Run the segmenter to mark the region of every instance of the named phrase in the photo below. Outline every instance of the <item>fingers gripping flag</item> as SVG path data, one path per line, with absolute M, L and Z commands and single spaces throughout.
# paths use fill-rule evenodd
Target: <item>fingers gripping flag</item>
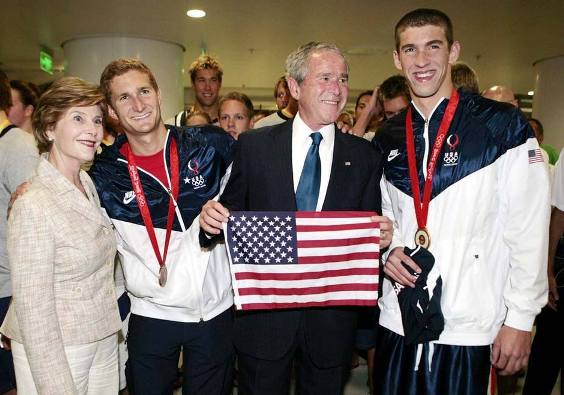
M 332 306 L 373 306 L 377 303 L 379 270 L 379 240 L 380 232 L 378 223 L 370 221 L 370 217 L 377 214 L 370 212 L 232 212 L 229 221 L 224 228 L 235 294 L 236 309 L 244 310 Z

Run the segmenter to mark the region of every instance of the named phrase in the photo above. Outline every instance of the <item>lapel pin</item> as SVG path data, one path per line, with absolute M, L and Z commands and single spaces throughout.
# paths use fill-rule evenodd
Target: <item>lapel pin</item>
M 343 164 L 346 166 L 351 166 L 351 162 L 349 161 L 347 161 Z

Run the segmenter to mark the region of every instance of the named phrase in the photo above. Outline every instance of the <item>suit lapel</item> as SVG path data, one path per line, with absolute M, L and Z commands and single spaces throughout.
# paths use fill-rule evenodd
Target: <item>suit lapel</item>
M 281 203 L 280 207 L 287 207 L 291 201 L 291 206 L 286 209 L 293 211 L 297 210 L 295 199 L 292 160 L 292 128 L 293 120 L 289 120 L 280 126 L 280 128 L 275 128 L 270 131 L 273 133 L 273 148 L 271 152 L 278 152 L 272 162 L 272 173 L 275 180 L 279 180 L 279 190 L 277 200 Z
M 66 180 L 59 180 L 53 186 L 54 192 L 56 192 L 58 201 L 60 205 L 75 212 L 86 219 L 103 226 L 110 226 L 110 224 L 103 215 L 101 210 L 96 203 L 96 198 L 93 194 L 93 192 L 86 183 L 82 182 L 88 198 L 81 193 L 78 189 L 73 186 Z M 67 185 L 62 185 L 63 181 Z
M 347 140 L 340 130 L 335 127 L 335 134 L 331 172 L 326 195 L 323 205 L 323 210 L 330 210 L 336 206 L 340 198 L 342 188 L 348 186 L 348 177 L 350 174 L 350 166 L 354 165 L 354 158 L 350 151 Z
M 76 189 L 72 192 L 78 195 L 76 199 L 77 203 L 74 209 L 82 215 L 103 226 L 111 226 L 109 220 L 102 214 L 102 210 L 99 206 L 99 200 L 94 186 L 90 180 L 87 180 L 88 176 L 83 172 L 80 173 L 81 181 L 86 193 L 87 198 Z
M 82 216 L 101 225 L 106 226 L 108 225 L 102 215 L 101 210 L 96 208 L 94 202 L 89 200 L 93 198 L 90 195 L 88 200 L 83 194 L 77 190 L 75 191 L 69 191 L 62 195 L 63 199 L 70 200 L 66 203 L 70 206 L 70 208 Z
M 38 169 L 38 174 L 42 179 L 45 185 L 54 194 L 57 204 L 64 209 L 68 209 L 72 210 L 91 221 L 104 226 L 111 226 L 102 214 L 101 210 L 97 205 L 95 193 L 92 189 L 92 185 L 83 180 L 84 174 L 81 174 L 81 181 L 89 198 L 87 198 L 76 188 L 60 173 L 50 164 L 43 157 Z

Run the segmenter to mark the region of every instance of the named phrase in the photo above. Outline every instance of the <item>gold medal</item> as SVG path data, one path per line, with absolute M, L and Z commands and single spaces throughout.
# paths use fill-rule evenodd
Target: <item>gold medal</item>
M 427 249 L 429 248 L 430 244 L 430 236 L 426 228 L 421 228 L 423 229 L 418 229 L 416 233 L 415 234 L 415 244 Z
M 162 265 L 159 271 L 159 284 L 162 288 L 163 287 L 166 285 L 167 279 L 167 269 L 166 265 Z
M 459 101 L 459 95 L 455 88 L 453 89 L 442 119 L 440 123 L 436 138 L 431 148 L 429 148 L 429 154 L 426 177 L 424 181 L 423 196 L 421 196 L 419 174 L 417 168 L 417 162 L 413 127 L 412 120 L 412 106 L 408 107 L 405 123 L 406 137 L 406 145 L 409 176 L 414 206 L 418 229 L 415 234 L 415 245 L 428 249 L 430 245 L 430 235 L 426 228 L 429 208 L 433 186 L 433 179 L 438 159 L 442 150 L 445 140 L 450 141 L 448 146 L 456 146 L 458 143 L 458 137 L 450 142 L 451 136 L 447 137 L 448 132 L 456 111 Z

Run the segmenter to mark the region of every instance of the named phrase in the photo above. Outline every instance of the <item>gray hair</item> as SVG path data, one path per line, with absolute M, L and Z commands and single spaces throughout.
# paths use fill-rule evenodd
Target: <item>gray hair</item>
M 294 79 L 299 84 L 301 84 L 305 78 L 308 72 L 308 63 L 311 55 L 320 52 L 333 52 L 341 56 L 345 63 L 348 72 L 349 66 L 341 50 L 335 44 L 320 42 L 314 42 L 312 41 L 300 47 L 288 55 L 285 63 L 286 73 L 286 77 Z

